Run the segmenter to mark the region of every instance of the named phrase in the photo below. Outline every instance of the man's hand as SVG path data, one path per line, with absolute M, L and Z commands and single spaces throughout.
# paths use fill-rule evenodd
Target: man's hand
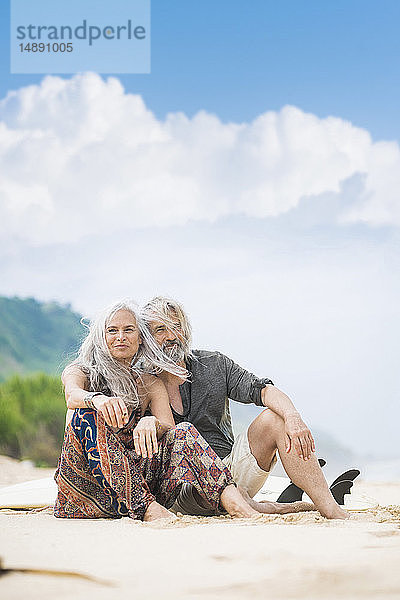
M 309 429 L 305 424 L 298 413 L 294 413 L 285 417 L 286 452 L 289 453 L 292 449 L 297 453 L 299 457 L 305 460 L 308 460 L 313 452 L 315 452 L 315 445 L 313 437 Z
M 157 433 L 157 427 L 158 419 L 153 416 L 148 416 L 146 417 L 142 417 L 133 431 L 133 440 L 136 453 L 140 456 L 151 459 L 158 450 Z
M 116 397 L 111 397 L 101 395 L 93 397 L 92 401 L 97 411 L 101 413 L 104 419 L 109 426 L 115 428 L 122 428 L 129 421 L 129 415 L 128 410 L 122 398 Z

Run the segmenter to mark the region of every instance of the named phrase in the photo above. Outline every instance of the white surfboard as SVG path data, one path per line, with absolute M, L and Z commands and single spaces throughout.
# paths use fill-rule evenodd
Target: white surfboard
M 57 486 L 52 476 L 51 477 L 25 482 L 2 488 L 0 488 L 0 509 L 28 509 L 41 508 L 54 505 L 57 493 Z M 265 484 L 255 497 L 255 500 L 265 500 L 276 501 L 280 494 L 290 483 L 289 479 L 285 477 L 269 476 Z M 361 511 L 378 507 L 378 502 L 364 495 L 353 493 L 345 495 L 345 503 L 344 508 L 350 511 Z M 312 502 L 304 493 L 303 497 L 304 501 Z
M 2 488 L 0 488 L 0 508 L 25 509 L 41 508 L 54 505 L 57 493 L 57 485 L 52 477 L 29 481 Z

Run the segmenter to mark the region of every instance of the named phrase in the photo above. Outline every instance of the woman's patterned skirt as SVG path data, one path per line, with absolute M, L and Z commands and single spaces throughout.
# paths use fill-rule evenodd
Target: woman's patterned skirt
M 142 520 L 150 503 L 156 501 L 167 508 L 172 506 L 183 483 L 191 483 L 217 514 L 219 507 L 220 495 L 227 485 L 234 483 L 229 470 L 193 425 L 185 422 L 168 431 L 159 441 L 159 451 L 151 459 L 138 456 L 134 449 L 131 429 L 123 429 L 116 433 L 108 427 L 101 414 L 89 409 L 75 409 L 72 421 L 67 427 L 55 479 L 58 485 L 58 493 L 54 509 L 54 516 L 62 518 L 118 518 L 125 516 Z

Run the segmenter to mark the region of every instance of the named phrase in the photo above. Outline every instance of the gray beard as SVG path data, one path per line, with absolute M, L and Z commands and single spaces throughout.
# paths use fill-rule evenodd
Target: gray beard
M 169 359 L 175 363 L 178 363 L 184 360 L 185 356 L 184 350 L 181 344 L 178 343 L 177 345 L 169 346 L 163 345 L 162 349 L 164 353 Z

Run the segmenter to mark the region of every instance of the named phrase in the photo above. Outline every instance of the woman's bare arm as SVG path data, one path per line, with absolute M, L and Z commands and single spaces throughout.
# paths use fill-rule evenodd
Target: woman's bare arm
M 61 377 L 64 387 L 66 403 L 68 409 L 82 408 L 86 407 L 84 400 L 88 393 L 88 381 L 86 376 L 77 366 L 71 365 L 64 370 Z
M 87 394 L 88 392 L 86 388 L 87 384 L 87 379 L 83 372 L 77 366 L 68 366 L 63 372 L 61 377 L 64 387 L 65 397 L 67 408 L 66 421 L 65 426 L 66 428 L 72 419 L 74 408 L 84 408 L 85 406 L 83 399 Z
M 67 425 L 72 417 L 72 410 L 79 408 L 88 408 L 84 398 L 88 396 L 88 381 L 86 376 L 76 365 L 71 365 L 65 369 L 62 375 L 62 381 L 64 385 L 66 402 L 68 410 L 67 415 Z M 101 394 L 93 397 L 92 400 L 95 409 L 102 414 L 106 422 L 110 427 L 121 428 L 128 422 L 129 415 L 124 401 L 118 397 L 111 397 Z

